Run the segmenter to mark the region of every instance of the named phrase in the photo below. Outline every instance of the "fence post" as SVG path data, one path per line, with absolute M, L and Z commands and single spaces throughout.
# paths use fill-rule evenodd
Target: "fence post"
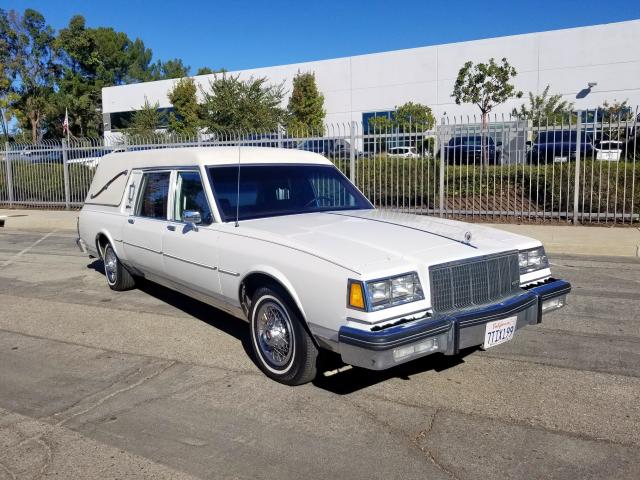
M 351 121 L 350 124 L 350 166 L 349 177 L 352 183 L 356 184 L 356 125 L 355 121 Z
M 14 201 L 13 182 L 12 167 L 12 163 L 10 159 L 10 146 L 9 142 L 5 142 L 5 152 L 6 170 L 7 188 L 9 205 L 12 209 Z
M 582 119 L 582 111 L 578 110 L 577 114 L 576 135 L 575 167 L 574 190 L 573 220 L 573 225 L 578 225 L 579 203 L 580 181 L 580 172 L 581 150 L 581 141 Z
M 69 176 L 68 153 L 68 147 L 66 139 L 62 139 L 62 145 L 63 167 L 64 184 L 65 202 L 65 209 L 70 210 L 70 181 Z
M 440 150 L 440 157 L 439 180 L 439 214 L 441 217 L 444 216 L 445 201 L 445 175 L 446 161 L 444 153 L 441 147 Z M 436 125 L 436 138 L 434 141 L 434 162 L 435 160 L 436 145 L 438 138 L 438 131 Z

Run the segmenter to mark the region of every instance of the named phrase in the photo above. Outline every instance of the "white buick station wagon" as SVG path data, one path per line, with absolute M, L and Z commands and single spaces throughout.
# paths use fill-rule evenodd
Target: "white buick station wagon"
M 208 148 L 164 149 L 109 154 L 102 158 L 78 221 L 78 244 L 82 250 L 103 260 L 107 283 L 112 290 L 131 289 L 140 277 L 170 287 L 248 321 L 256 362 L 266 375 L 289 386 L 309 382 L 315 377 L 320 349 L 337 352 L 345 363 L 374 370 L 384 369 L 437 352 L 453 355 L 470 346 L 492 347 L 511 339 L 517 329 L 540 322 L 543 314 L 564 306 L 571 284 L 552 278 L 544 248 L 537 240 L 490 228 L 426 216 L 377 211 L 356 187 L 323 156 L 310 152 L 272 148 L 216 147 Z

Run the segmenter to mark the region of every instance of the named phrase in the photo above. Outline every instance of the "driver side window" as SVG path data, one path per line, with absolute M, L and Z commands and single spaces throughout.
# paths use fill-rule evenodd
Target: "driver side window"
M 199 212 L 202 219 L 202 225 L 208 225 L 213 223 L 213 217 L 208 203 L 199 172 L 195 171 L 177 171 L 174 207 L 174 220 L 179 222 L 183 221 L 183 212 L 190 210 Z

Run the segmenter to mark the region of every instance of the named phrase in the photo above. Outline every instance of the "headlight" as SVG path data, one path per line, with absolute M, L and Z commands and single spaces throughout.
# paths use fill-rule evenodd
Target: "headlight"
M 545 252 L 544 247 L 541 246 L 536 248 L 522 251 L 519 252 L 519 262 L 520 274 L 525 274 L 534 271 L 549 268 L 548 259 Z
M 405 274 L 367 282 L 363 283 L 358 281 L 350 281 L 349 286 L 349 306 L 355 308 L 370 311 L 374 311 L 402 304 L 424 299 L 423 291 L 417 273 L 413 272 Z

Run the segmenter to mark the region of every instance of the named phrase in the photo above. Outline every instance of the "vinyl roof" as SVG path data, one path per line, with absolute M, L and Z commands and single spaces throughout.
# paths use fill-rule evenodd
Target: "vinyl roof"
M 99 163 L 117 164 L 123 168 L 147 168 L 169 166 L 238 164 L 239 159 L 242 164 L 289 163 L 324 164 L 332 164 L 327 159 L 318 154 L 302 150 L 265 147 L 248 147 L 226 146 L 222 147 L 165 148 L 112 153 L 104 156 Z
M 266 147 L 236 147 L 229 147 L 159 148 L 150 150 L 129 151 L 113 153 L 103 156 L 100 161 L 87 196 L 85 203 L 118 206 L 123 197 L 124 189 L 132 170 L 146 168 L 210 166 L 208 165 L 237 165 L 239 160 L 241 165 L 260 164 L 305 164 L 332 165 L 330 161 L 318 154 L 296 149 L 286 149 Z

